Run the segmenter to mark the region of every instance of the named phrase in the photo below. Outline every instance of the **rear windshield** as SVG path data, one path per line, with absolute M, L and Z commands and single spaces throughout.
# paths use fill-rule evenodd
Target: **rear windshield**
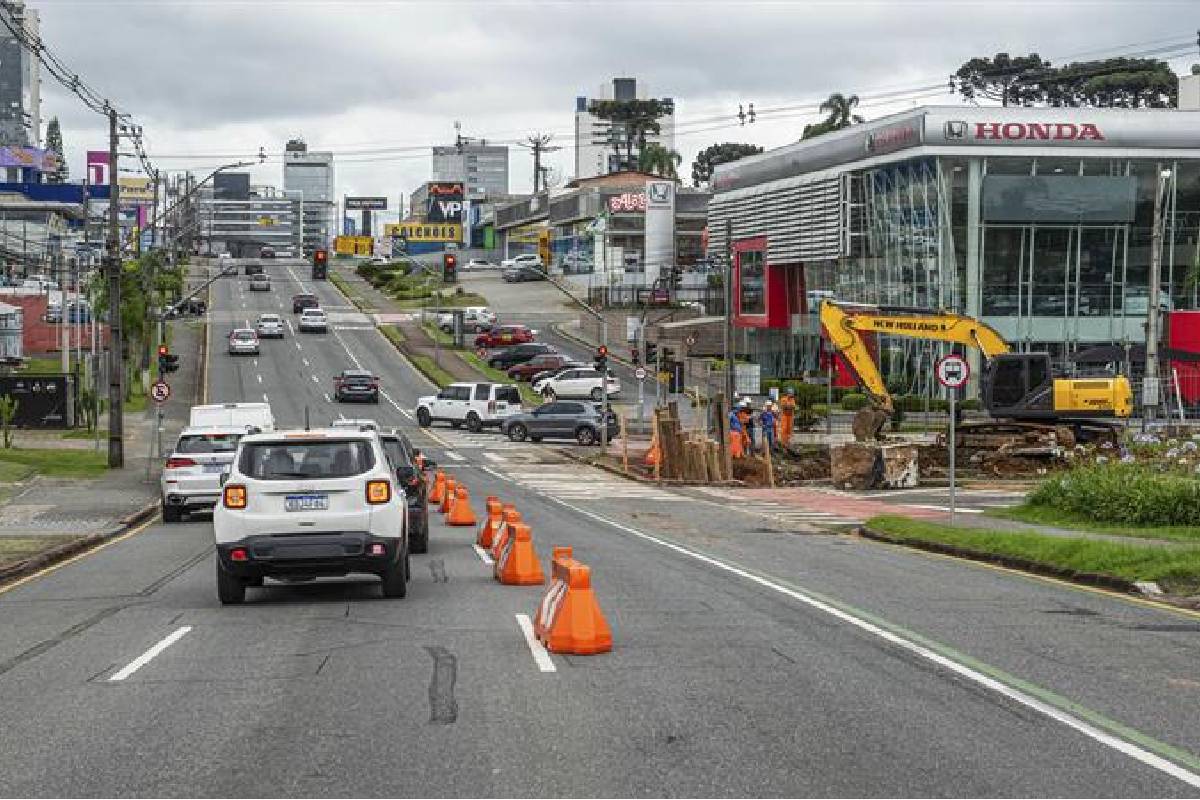
M 385 438 L 381 440 L 385 452 L 391 460 L 394 466 L 398 468 L 411 465 L 411 455 L 400 440 L 395 438 Z
M 369 442 L 361 440 L 322 440 L 298 442 L 267 442 L 250 444 L 243 448 L 239 464 L 239 471 L 251 478 L 263 480 L 278 480 L 298 478 L 321 479 L 345 478 L 364 473 L 374 467 L 374 456 Z
M 344 383 L 358 385 L 373 383 L 374 378 L 370 375 L 356 374 L 348 374 L 343 377 Z
M 280 322 L 280 318 L 276 315 L 265 315 L 260 318 L 260 322 L 265 323 L 276 323 Z
M 234 334 L 234 338 L 241 340 L 250 340 L 255 338 L 255 333 L 252 331 L 241 330 L 243 331 L 236 331 Z
M 233 433 L 193 435 L 185 435 L 180 438 L 175 449 L 176 453 L 197 454 L 222 453 L 230 453 L 236 450 L 240 435 Z

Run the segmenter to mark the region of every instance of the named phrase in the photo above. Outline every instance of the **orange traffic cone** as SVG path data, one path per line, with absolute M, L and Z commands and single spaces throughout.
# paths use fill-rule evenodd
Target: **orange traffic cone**
M 611 631 L 600 609 L 590 582 L 590 568 L 570 557 L 569 548 L 555 548 L 556 556 L 552 564 L 553 580 L 538 609 L 535 624 L 535 633 L 550 652 L 579 655 L 589 655 L 612 651 Z M 559 555 L 562 550 L 568 551 L 565 557 Z
M 438 510 L 444 515 L 449 513 L 455 494 L 456 482 L 453 477 L 447 477 L 445 485 L 445 493 Z
M 493 543 L 494 537 L 502 520 L 502 506 L 497 496 L 488 496 L 486 500 L 486 516 L 480 527 L 476 543 L 481 548 L 490 549 Z
M 490 554 L 494 560 L 498 558 L 511 533 L 511 525 L 521 521 L 521 516 L 512 504 L 504 504 L 502 508 L 501 522 L 493 535 L 493 542 Z
M 446 478 L 445 473 L 441 470 L 437 470 L 434 477 L 433 487 L 428 496 L 428 502 L 431 504 L 439 504 L 444 500 L 445 494 L 445 486 Z
M 531 530 L 530 526 L 521 521 L 510 525 L 511 532 L 495 565 L 495 576 L 504 585 L 537 585 L 545 582 L 545 577 L 533 546 Z
M 446 519 L 447 524 L 451 526 L 473 526 L 477 523 L 477 519 L 469 503 L 469 495 L 467 489 L 464 485 L 458 485 L 456 491 L 456 499 Z

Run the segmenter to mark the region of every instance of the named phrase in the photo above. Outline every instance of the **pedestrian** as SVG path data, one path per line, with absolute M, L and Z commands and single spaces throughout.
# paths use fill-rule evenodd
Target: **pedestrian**
M 754 427 L 753 422 L 753 414 L 751 404 L 749 399 L 743 399 L 739 405 L 738 412 L 738 418 L 741 424 L 743 449 L 748 454 L 752 452 Z
M 744 454 L 743 444 L 744 430 L 739 413 L 739 409 L 736 408 L 729 411 L 729 443 L 731 458 L 741 458 Z
M 789 387 L 780 402 L 780 420 L 779 440 L 780 446 L 786 449 L 790 444 L 794 427 L 794 416 L 797 405 L 795 397 L 795 389 Z
M 775 451 L 776 435 L 777 430 L 776 425 L 777 419 L 774 404 L 768 400 L 764 405 L 760 418 L 762 433 L 762 448 L 764 452 L 771 452 Z

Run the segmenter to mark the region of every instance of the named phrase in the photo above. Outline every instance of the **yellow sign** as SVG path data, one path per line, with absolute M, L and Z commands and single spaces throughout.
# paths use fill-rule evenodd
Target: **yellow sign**
M 507 239 L 511 243 L 534 244 L 539 244 L 543 233 L 548 233 L 546 226 L 542 224 L 534 224 L 517 227 L 509 231 Z
M 335 237 L 334 244 L 335 253 L 342 255 L 371 255 L 373 248 L 373 239 L 369 236 L 342 236 Z
M 153 184 L 149 178 L 137 177 L 119 177 L 118 182 L 119 198 L 121 202 L 136 203 L 153 203 L 155 194 Z
M 538 238 L 538 251 L 539 257 L 544 265 L 550 265 L 553 261 L 551 249 L 551 231 L 547 229 L 540 231 Z
M 410 242 L 462 242 L 462 224 L 448 223 L 418 222 L 385 223 L 385 234 L 388 238 L 399 236 L 406 239 Z
M 276 224 L 276 220 L 272 217 L 266 216 L 260 216 L 257 223 L 261 226 L 270 226 Z

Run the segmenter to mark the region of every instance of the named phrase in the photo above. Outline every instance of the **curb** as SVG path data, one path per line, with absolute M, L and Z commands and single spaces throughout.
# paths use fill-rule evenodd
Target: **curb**
M 1071 582 L 1138 595 L 1142 594 L 1133 582 L 1106 574 L 1082 572 L 1056 567 L 1017 557 L 1006 556 L 940 543 L 919 540 L 903 539 L 862 526 L 855 529 L 857 534 L 865 538 L 890 544 L 903 546 L 975 561 L 991 563 L 1016 570 L 1055 578 Z
M 557 452 L 572 460 L 607 472 L 633 482 L 654 486 L 660 485 L 658 481 L 632 474 L 628 474 L 613 466 L 592 461 L 589 456 L 579 455 L 572 451 L 565 448 L 558 448 Z M 675 479 L 662 479 L 661 485 L 675 487 L 719 486 L 736 488 L 745 486 L 744 481 L 718 481 L 701 483 L 693 481 L 686 481 Z
M 73 556 L 92 549 L 119 536 L 157 514 L 159 509 L 159 501 L 154 501 L 120 520 L 118 524 L 102 532 L 88 535 L 78 540 L 66 543 L 37 554 L 6 568 L 0 569 L 0 586 L 19 578 L 25 577 Z

